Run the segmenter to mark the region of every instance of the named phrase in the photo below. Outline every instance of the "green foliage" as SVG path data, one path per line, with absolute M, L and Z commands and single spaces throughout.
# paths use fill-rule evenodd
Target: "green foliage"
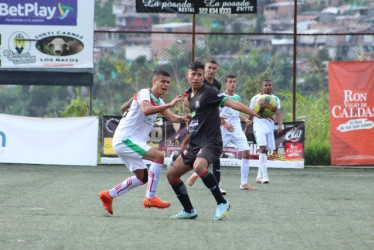
M 76 88 L 76 98 L 71 100 L 71 103 L 62 112 L 62 116 L 65 117 L 79 117 L 88 116 L 90 115 L 89 102 L 89 98 L 87 97 L 83 97 L 80 92 L 79 88 Z M 98 111 L 92 110 L 92 112 L 94 116 L 98 116 L 102 115 L 102 111 Z
M 309 54 L 305 55 L 309 62 L 309 67 L 307 71 L 303 74 L 299 81 L 301 82 L 298 87 L 302 91 L 306 93 L 312 93 L 314 94 L 319 91 L 323 91 L 328 92 L 328 77 L 327 68 L 324 63 L 325 61 L 329 60 L 329 57 L 327 49 L 320 49 L 317 54 Z
M 95 18 L 94 16 L 95 22 L 97 27 L 115 27 L 115 17 L 112 10 L 113 6 L 113 1 L 115 0 L 108 0 L 104 5 L 100 5 L 102 1 L 98 1 L 96 0 L 95 3 Z
M 306 144 L 304 151 L 304 157 L 305 165 L 316 165 L 327 166 L 331 165 L 331 154 L 330 146 L 325 144 L 321 144 L 316 141 L 314 141 L 314 142 Z
M 317 58 L 322 61 L 330 61 L 328 49 L 325 47 L 321 49 L 320 49 L 317 54 Z
M 26 106 L 27 101 L 26 99 L 28 86 L 18 86 L 13 85 L 9 86 L 5 86 L 0 88 L 0 113 L 25 115 L 27 113 Z M 20 100 L 24 100 L 22 102 L 18 101 Z
M 111 57 L 102 57 L 98 59 L 97 63 L 97 67 L 99 74 L 101 74 L 103 78 L 103 80 L 107 80 L 111 78 L 112 74 L 112 72 L 115 72 L 116 70 L 116 62 L 115 58 Z
M 241 33 L 243 32 L 242 28 L 243 30 L 243 25 L 239 22 L 234 22 L 232 25 L 232 31 L 235 33 Z
M 66 86 L 46 86 L 42 85 L 38 86 L 18 85 L 10 85 L 0 89 L 0 112 L 34 117 L 58 117 L 61 111 L 69 100 L 70 100 L 71 96 Z
M 330 165 L 330 133 L 328 93 L 319 92 L 315 94 L 317 95 L 303 96 L 300 94 L 296 94 L 296 121 L 305 121 L 305 164 L 310 165 Z M 292 93 L 279 92 L 275 94 L 282 100 L 282 116 L 284 122 L 292 122 Z

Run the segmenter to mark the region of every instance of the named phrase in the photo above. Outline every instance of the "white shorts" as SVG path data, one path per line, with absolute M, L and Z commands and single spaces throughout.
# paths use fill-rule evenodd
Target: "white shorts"
M 267 133 L 259 131 L 255 131 L 254 133 L 256 140 L 258 146 L 266 146 L 267 150 L 274 150 L 276 149 L 275 145 L 275 141 L 274 134 L 272 133 Z
M 223 147 L 224 147 L 230 142 L 232 142 L 236 147 L 238 151 L 245 151 L 250 149 L 248 144 L 247 139 L 243 131 L 241 130 L 230 133 L 224 132 L 221 130 L 223 133 L 222 132 Z
M 151 147 L 145 143 L 142 142 L 132 141 L 128 139 L 123 142 L 122 142 L 112 146 L 114 150 L 122 161 L 123 161 L 127 168 L 132 172 L 139 169 L 146 169 L 147 165 L 143 162 L 143 158 L 146 153 Z

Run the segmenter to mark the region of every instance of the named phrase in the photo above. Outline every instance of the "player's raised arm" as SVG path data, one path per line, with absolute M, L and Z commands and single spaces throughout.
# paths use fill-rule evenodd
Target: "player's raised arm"
M 141 101 L 140 103 L 140 107 L 144 115 L 146 116 L 158 113 L 161 113 L 166 110 L 170 108 L 175 106 L 175 104 L 179 101 L 183 101 L 183 97 L 180 95 L 179 95 L 173 99 L 173 101 L 164 105 L 156 106 L 150 105 L 152 104 L 148 101 Z
M 226 99 L 223 104 L 223 106 L 227 106 L 232 108 L 243 113 L 254 116 L 260 119 L 263 118 L 257 114 L 253 109 L 251 109 L 240 102 L 234 101 L 230 99 Z
M 181 123 L 183 122 L 188 123 L 190 121 L 191 117 L 190 115 L 182 116 L 177 115 L 173 113 L 169 110 L 166 110 L 162 112 L 162 115 L 169 121 L 173 123 Z

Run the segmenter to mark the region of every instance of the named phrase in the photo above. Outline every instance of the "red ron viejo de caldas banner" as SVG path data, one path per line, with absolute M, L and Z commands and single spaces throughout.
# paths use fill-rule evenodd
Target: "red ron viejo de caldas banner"
M 374 165 L 374 61 L 369 61 L 361 62 L 355 61 L 353 62 L 330 62 L 328 68 L 329 74 L 330 122 L 331 144 L 331 157 L 332 165 Z

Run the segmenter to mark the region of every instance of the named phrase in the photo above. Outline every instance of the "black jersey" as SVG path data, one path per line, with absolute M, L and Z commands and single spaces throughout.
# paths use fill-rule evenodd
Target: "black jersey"
M 210 87 L 215 88 L 220 91 L 221 89 L 221 84 L 218 80 L 214 79 L 213 78 L 213 83 L 211 84 L 204 78 L 203 84 Z M 187 87 L 189 88 L 185 91 L 184 95 L 187 96 L 190 92 L 191 94 L 192 90 L 191 87 Z
M 221 86 L 222 86 L 220 82 L 218 80 L 214 79 L 213 78 L 213 82 L 211 85 L 204 77 L 204 79 L 203 83 L 208 86 L 215 88 L 220 91 L 221 90 Z
M 219 108 L 222 104 L 227 98 L 224 94 L 219 92 L 217 89 L 209 87 L 202 85 L 195 95 L 195 96 L 191 98 L 191 93 L 187 96 L 190 104 L 189 106 L 192 118 L 189 124 L 189 134 L 191 135 L 190 144 L 191 147 L 201 147 L 209 145 L 215 147 L 222 148 L 222 139 L 220 126 L 221 120 L 220 122 Z

